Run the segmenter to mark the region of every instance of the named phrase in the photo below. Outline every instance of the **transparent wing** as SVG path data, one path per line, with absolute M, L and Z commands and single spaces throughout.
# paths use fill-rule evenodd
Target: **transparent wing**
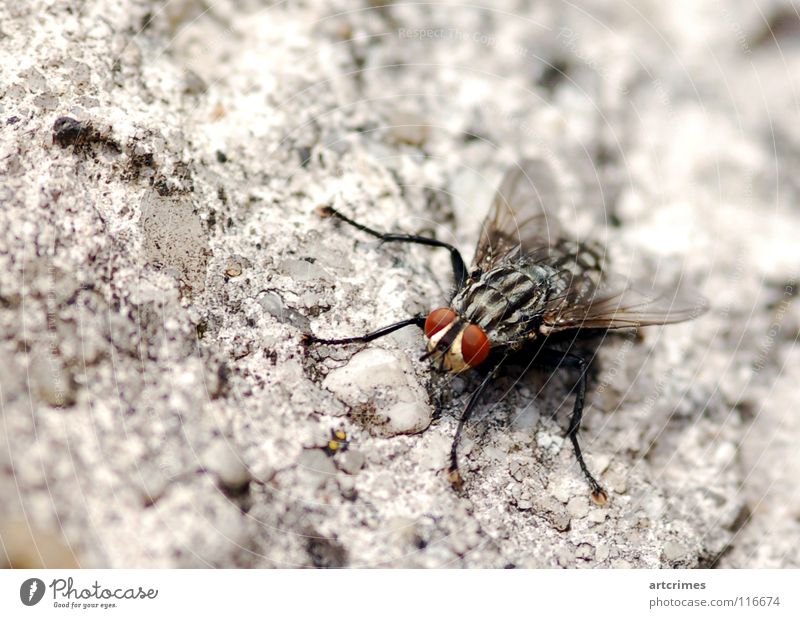
M 562 233 L 556 214 L 560 207 L 560 194 L 551 168 L 543 159 L 524 160 L 507 171 L 495 195 L 489 212 L 483 224 L 473 263 L 473 269 L 478 268 L 485 271 L 504 259 L 533 252 L 545 252 L 559 241 Z
M 708 302 L 703 296 L 682 286 L 641 287 L 630 284 L 615 291 L 602 290 L 586 280 L 573 278 L 564 294 L 548 302 L 543 317 L 543 331 L 552 332 L 580 328 L 616 329 L 681 322 L 698 317 L 708 310 Z
M 531 266 L 545 265 L 554 273 L 548 282 L 561 292 L 547 302 L 542 318 L 542 330 L 552 332 L 580 328 L 596 328 L 613 329 L 680 322 L 699 316 L 707 310 L 709 304 L 702 296 L 679 284 L 635 282 L 619 282 L 604 270 L 604 247 L 595 242 L 578 240 L 563 230 L 557 214 L 561 209 L 561 198 L 552 169 L 545 161 L 534 159 L 523 161 L 508 171 L 500 184 L 482 229 L 472 267 L 487 271 L 503 260 L 520 259 Z

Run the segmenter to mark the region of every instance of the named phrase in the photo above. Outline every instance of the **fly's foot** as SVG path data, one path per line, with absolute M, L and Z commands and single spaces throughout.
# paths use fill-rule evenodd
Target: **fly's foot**
M 328 205 L 318 205 L 314 210 L 315 214 L 322 218 L 327 218 L 333 216 L 335 213 L 334 209 Z
M 448 471 L 448 480 L 453 488 L 454 489 L 460 492 L 463 486 L 463 479 L 458 469 L 452 466 Z
M 608 499 L 608 492 L 598 485 L 593 488 L 591 495 L 591 499 L 594 504 L 598 506 L 603 506 L 607 503 Z
M 598 506 L 604 506 L 608 500 L 608 493 L 595 479 L 590 473 L 583 462 L 582 457 L 579 460 L 580 463 L 587 481 L 591 489 L 590 497 L 593 503 Z

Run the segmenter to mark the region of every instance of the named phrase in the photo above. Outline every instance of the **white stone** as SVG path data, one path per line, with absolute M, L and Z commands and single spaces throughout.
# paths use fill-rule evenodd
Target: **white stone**
M 424 391 L 416 381 L 410 364 L 405 356 L 379 348 L 368 348 L 353 356 L 345 366 L 330 372 L 323 382 L 323 386 L 336 394 L 346 402 L 355 405 L 366 400 L 376 400 L 376 413 L 386 421 L 375 425 L 374 430 L 383 435 L 394 435 L 404 433 L 416 433 L 426 428 L 431 422 L 431 410 Z

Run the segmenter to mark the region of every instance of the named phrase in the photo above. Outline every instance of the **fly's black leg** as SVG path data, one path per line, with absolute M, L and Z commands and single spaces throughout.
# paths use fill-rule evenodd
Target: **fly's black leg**
M 579 377 L 576 383 L 576 398 L 567 432 L 569 438 L 572 444 L 579 465 L 592 491 L 591 497 L 594 502 L 599 505 L 605 504 L 608 498 L 607 493 L 595 479 L 586 466 L 578 440 L 578 432 L 580 428 L 586 392 L 586 374 L 588 366 L 587 362 L 582 358 L 567 352 L 561 352 L 541 348 L 534 362 L 539 364 L 557 368 L 565 367 L 579 369 Z
M 395 331 L 410 325 L 415 325 L 422 328 L 425 322 L 425 316 L 419 315 L 413 317 L 381 328 L 375 331 L 359 336 L 340 339 L 322 339 L 310 334 L 303 335 L 303 344 L 314 344 L 337 345 L 356 343 L 366 343 L 389 334 Z
M 379 232 L 356 222 L 328 205 L 316 209 L 321 216 L 332 216 L 341 220 L 356 228 L 373 236 L 384 242 L 405 242 L 445 248 L 450 251 L 451 262 L 457 289 L 461 288 L 467 280 L 467 270 L 463 259 L 458 249 L 445 242 L 430 238 L 408 234 L 396 234 Z
M 478 387 L 471 395 L 461 415 L 451 447 L 450 458 L 450 466 L 448 472 L 448 478 L 451 483 L 457 490 L 461 488 L 462 482 L 462 478 L 458 469 L 457 450 L 463 429 L 477 405 L 479 399 L 496 373 L 505 358 L 504 356 L 487 375 Z

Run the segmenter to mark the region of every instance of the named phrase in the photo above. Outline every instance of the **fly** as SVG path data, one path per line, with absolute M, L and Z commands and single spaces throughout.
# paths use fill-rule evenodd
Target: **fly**
M 684 299 L 677 288 L 648 294 L 632 283 L 616 283 L 604 267 L 602 246 L 590 241 L 579 241 L 564 232 L 558 220 L 559 194 L 551 168 L 542 160 L 526 160 L 508 170 L 497 191 L 482 229 L 471 268 L 467 268 L 459 251 L 448 243 L 417 235 L 380 232 L 363 225 L 329 206 L 318 208 L 319 215 L 336 218 L 384 242 L 408 242 L 447 249 L 450 253 L 455 285 L 449 304 L 360 336 L 340 339 L 325 339 L 310 335 L 303 337 L 306 344 L 338 345 L 369 342 L 412 324 L 423 329 L 427 350 L 420 360 L 429 359 L 443 370 L 458 373 L 480 366 L 489 368 L 479 386 L 469 397 L 460 417 L 450 451 L 449 481 L 458 489 L 462 479 L 458 467 L 457 449 L 463 429 L 498 369 L 510 356 L 528 348 L 536 348 L 535 364 L 553 369 L 566 368 L 576 370 L 575 400 L 567 432 L 581 470 L 589 485 L 593 502 L 603 505 L 609 496 L 587 468 L 578 439 L 586 393 L 587 361 L 579 355 L 552 348 L 561 333 L 574 335 L 680 322 L 697 317 L 707 309 L 704 298 Z

